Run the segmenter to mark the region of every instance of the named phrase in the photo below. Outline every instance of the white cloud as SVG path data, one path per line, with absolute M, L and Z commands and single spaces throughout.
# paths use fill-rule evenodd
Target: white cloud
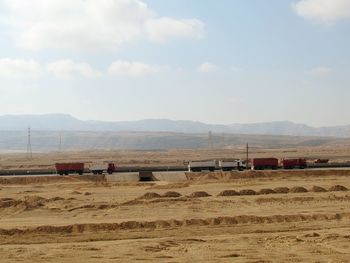
M 331 68 L 327 67 L 317 67 L 313 68 L 308 72 L 314 75 L 326 75 L 332 72 L 333 70 Z
M 317 22 L 328 23 L 332 23 L 337 21 L 341 19 L 350 19 L 350 0 L 300 0 L 292 5 L 295 10 L 299 15 Z
M 218 67 L 214 64 L 207 62 L 206 62 L 202 64 L 198 67 L 198 71 L 204 73 L 208 73 L 213 72 L 218 70 Z
M 55 62 L 51 63 L 47 65 L 47 69 L 48 71 L 53 73 L 56 77 L 61 78 L 69 78 L 79 76 L 87 78 L 97 78 L 103 75 L 99 72 L 93 69 L 89 64 L 85 63 L 76 63 L 71 60 L 67 59 L 65 60 L 59 60 Z
M 142 39 L 149 39 L 157 41 L 164 41 L 175 38 L 199 38 L 203 33 L 204 24 L 196 19 L 177 19 L 157 16 L 155 12 L 149 8 L 143 0 L 37 0 L 1 0 L 6 8 L 4 20 L 7 24 L 17 46 L 23 48 L 36 50 L 46 48 L 57 48 L 94 50 L 107 49 L 115 49 L 125 44 Z
M 36 78 L 42 75 L 43 71 L 41 65 L 35 61 L 33 60 L 15 59 L 7 58 L 3 58 L 1 59 L 0 60 L 0 75 L 1 77 L 12 78 Z
M 169 39 L 176 38 L 201 38 L 204 33 L 204 23 L 197 19 L 175 19 L 167 17 L 163 17 L 158 19 L 151 19 L 146 21 L 145 25 L 146 31 L 148 35 L 151 40 L 159 42 L 163 42 Z
M 111 75 L 121 75 L 136 76 L 140 76 L 154 74 L 160 71 L 159 67 L 146 64 L 142 62 L 119 61 L 118 61 L 114 61 L 110 66 L 107 72 Z

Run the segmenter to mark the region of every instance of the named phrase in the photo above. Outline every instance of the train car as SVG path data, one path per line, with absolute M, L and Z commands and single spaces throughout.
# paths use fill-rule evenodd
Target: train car
M 285 159 L 281 159 L 281 165 L 283 169 L 294 169 L 296 168 L 303 169 L 307 167 L 307 163 L 306 159 L 302 158 L 283 158 Z
M 237 170 L 241 171 L 245 168 L 241 160 L 235 160 L 229 161 L 225 160 L 221 160 L 220 162 L 219 160 L 219 169 L 220 167 L 222 171 L 228 171 Z
M 212 161 L 190 161 L 188 165 L 188 171 L 193 172 L 200 172 L 204 170 L 215 171 L 216 167 L 216 161 L 214 160 L 210 160 Z
M 251 160 L 251 168 L 252 170 L 256 170 L 273 169 L 274 170 L 278 168 L 278 163 L 279 163 L 277 158 L 255 158 Z
M 108 172 L 106 173 L 111 174 L 115 172 L 116 168 L 114 163 L 108 163 L 108 165 L 104 165 L 96 166 L 97 165 L 90 167 L 90 171 L 94 174 L 103 174 L 104 172 Z
M 62 175 L 67 175 L 71 173 L 76 173 L 80 175 L 82 175 L 84 172 L 84 163 L 77 162 L 75 163 L 56 163 L 55 165 L 56 173 Z

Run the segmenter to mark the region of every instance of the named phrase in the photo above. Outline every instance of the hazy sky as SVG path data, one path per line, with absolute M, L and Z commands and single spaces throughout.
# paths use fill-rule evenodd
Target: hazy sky
M 0 115 L 13 114 L 67 113 L 84 120 L 89 119 L 118 121 L 157 118 L 184 119 L 223 124 L 288 120 L 318 126 L 344 124 L 350 124 L 350 0 L 118 0 L 0 0 Z

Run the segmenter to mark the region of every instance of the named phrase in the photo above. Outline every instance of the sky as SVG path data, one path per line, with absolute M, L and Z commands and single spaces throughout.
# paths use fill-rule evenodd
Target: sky
M 0 115 L 13 114 L 31 114 L 64 113 L 85 120 L 121 121 L 160 118 L 179 120 L 192 120 L 216 124 L 249 123 L 287 120 L 317 126 L 326 126 L 350 124 L 349 114 L 350 108 L 350 0 L 271 0 L 267 1 L 255 0 L 52 0 L 0 0 Z

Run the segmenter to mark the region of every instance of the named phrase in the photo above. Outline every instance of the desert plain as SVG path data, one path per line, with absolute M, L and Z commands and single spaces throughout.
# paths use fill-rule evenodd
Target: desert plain
M 350 191 L 350 169 L 338 169 L 293 170 L 283 171 L 259 171 L 200 173 L 174 173 L 172 179 L 147 182 L 109 180 L 109 176 L 72 176 L 0 177 L 0 252 L 1 262 L 252 262 L 349 262 L 350 254 Z M 130 153 L 133 157 L 128 160 L 143 161 L 147 156 L 153 154 L 152 162 L 164 163 L 181 163 L 185 155 L 196 154 L 187 152 L 176 155 L 170 152 L 165 159 L 155 158 L 158 153 L 143 153 L 137 158 L 136 153 Z M 1 157 L 5 165 L 14 164 L 23 157 L 11 155 Z M 348 153 L 344 148 L 341 153 L 330 155 L 346 159 Z M 48 161 L 41 163 L 39 158 L 32 161 L 36 165 L 47 165 Z M 126 156 L 123 162 L 128 163 Z

